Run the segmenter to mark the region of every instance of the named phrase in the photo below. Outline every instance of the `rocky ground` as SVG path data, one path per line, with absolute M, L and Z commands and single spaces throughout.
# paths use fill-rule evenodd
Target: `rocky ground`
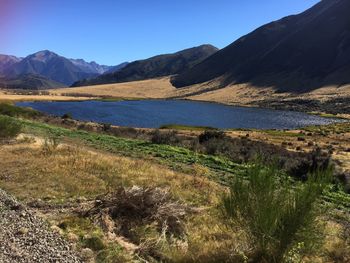
M 19 262 L 56 262 L 64 263 L 83 262 L 73 250 L 71 244 L 68 243 L 56 233 L 50 230 L 49 226 L 41 219 L 34 215 L 34 213 L 0 189 L 0 263 Z

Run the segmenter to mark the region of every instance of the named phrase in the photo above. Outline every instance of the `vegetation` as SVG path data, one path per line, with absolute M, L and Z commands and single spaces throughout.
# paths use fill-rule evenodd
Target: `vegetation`
M 69 129 L 37 121 L 1 116 L 23 126 L 23 131 L 32 139 L 18 140 L 16 145 L 0 148 L 2 167 L 0 174 L 0 187 L 46 214 L 51 224 L 59 228 L 65 237 L 76 242 L 78 249 L 88 248 L 92 250 L 97 262 L 208 262 L 315 262 L 315 258 L 323 263 L 330 260 L 347 262 L 350 256 L 346 228 L 350 218 L 349 196 L 336 184 L 329 186 L 327 179 L 332 170 L 327 170 L 328 158 L 316 151 L 310 154 L 286 153 L 281 148 L 255 141 L 244 135 L 239 138 L 231 138 L 224 132 L 211 130 L 185 137 L 183 132 L 158 130 L 153 133 L 145 133 L 140 130 L 126 128 L 118 131 L 108 124 L 99 126 L 99 132 L 86 131 L 75 125 Z M 286 171 L 290 171 L 285 164 L 297 160 L 302 164 L 292 171 L 297 175 L 313 171 L 310 176 L 287 177 Z M 258 163 L 255 158 L 261 147 L 267 155 Z M 304 132 L 303 136 L 289 136 L 296 142 L 305 143 L 309 141 L 297 141 L 298 137 L 309 137 Z M 272 153 L 278 154 L 285 163 L 276 160 Z M 238 163 L 235 156 L 246 156 Z M 325 232 L 320 231 L 319 225 L 324 226 Z M 147 139 L 129 139 L 143 136 Z M 59 124 L 66 120 L 56 119 Z M 56 212 L 63 208 L 65 213 Z M 118 137 L 119 133 L 128 138 Z
M 225 214 L 232 219 L 234 224 L 238 224 L 247 234 L 253 249 L 252 257 L 254 262 L 281 262 L 287 256 L 287 252 L 292 250 L 293 246 L 303 245 L 298 249 L 305 249 L 311 245 L 306 242 L 314 244 L 319 238 L 314 235 L 316 222 L 316 218 L 320 215 L 320 210 L 317 206 L 320 198 L 331 177 L 332 172 L 331 169 L 324 171 L 319 171 L 310 176 L 305 183 L 296 184 L 287 178 L 282 176 L 276 166 L 267 166 L 258 163 L 248 169 L 246 178 L 238 177 L 234 178 L 230 186 L 230 193 L 223 196 L 223 206 Z
M 166 124 L 168 125 L 163 125 L 158 128 L 161 129 L 178 130 L 185 130 L 200 131 L 213 130 L 217 130 L 216 128 L 205 126 L 192 126 L 188 125 L 170 124 Z
M 37 111 L 30 108 L 26 108 L 18 107 L 8 103 L 0 103 L 0 115 L 4 115 L 14 117 L 33 118 L 38 117 L 43 115 L 43 114 Z
M 66 113 L 64 114 L 63 114 L 61 118 L 64 119 L 73 119 L 72 115 L 70 113 Z
M 20 132 L 22 128 L 22 126 L 20 123 L 13 119 L 3 116 L 0 115 L 0 141 L 3 140 L 7 140 L 16 137 Z

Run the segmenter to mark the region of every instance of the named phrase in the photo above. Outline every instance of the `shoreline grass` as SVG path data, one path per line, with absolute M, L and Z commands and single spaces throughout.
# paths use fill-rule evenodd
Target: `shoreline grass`
M 197 131 L 214 130 L 218 130 L 218 128 L 216 128 L 208 126 L 194 126 L 190 125 L 172 124 L 171 124 L 160 125 L 159 129 L 163 129 L 180 130 L 188 130 Z

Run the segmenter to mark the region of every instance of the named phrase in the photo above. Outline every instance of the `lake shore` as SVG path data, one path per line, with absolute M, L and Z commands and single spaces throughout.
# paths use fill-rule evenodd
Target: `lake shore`
M 297 111 L 310 113 L 311 112 L 322 115 L 329 114 L 339 117 L 350 118 L 350 85 L 338 87 L 326 87 L 306 93 L 277 93 L 271 88 L 262 88 L 254 87 L 248 84 L 232 85 L 224 89 L 215 88 L 215 83 L 208 83 L 177 89 L 171 85 L 169 77 L 140 81 L 81 87 L 46 90 L 43 95 L 30 95 L 18 94 L 14 91 L 0 91 L 0 101 L 76 101 L 96 99 L 112 101 L 121 100 L 166 99 L 182 99 L 218 103 L 233 106 L 267 108 L 272 109 Z

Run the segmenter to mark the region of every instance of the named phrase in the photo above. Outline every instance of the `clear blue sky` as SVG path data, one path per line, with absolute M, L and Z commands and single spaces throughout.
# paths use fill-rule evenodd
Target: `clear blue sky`
M 173 52 L 183 49 L 207 43 L 223 48 L 241 36 L 264 24 L 288 15 L 299 13 L 317 3 L 319 0 L 0 0 L 0 53 L 21 56 L 25 56 L 40 50 L 47 49 L 70 58 L 82 58 L 89 61 L 93 60 L 99 63 L 110 65 L 114 65 L 124 61 L 131 61 L 148 57 L 159 54 Z

